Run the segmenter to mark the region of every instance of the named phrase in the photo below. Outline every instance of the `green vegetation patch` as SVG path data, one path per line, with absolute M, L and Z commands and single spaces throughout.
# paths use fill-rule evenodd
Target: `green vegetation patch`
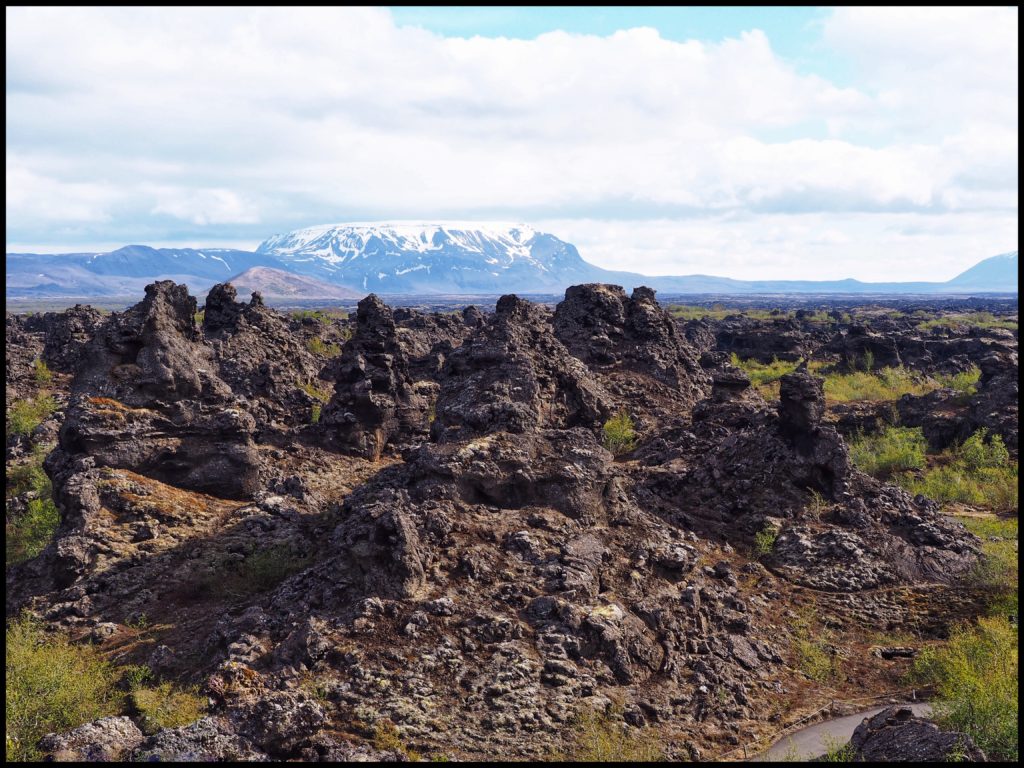
M 994 511 L 1016 511 L 1018 504 L 1018 462 L 1012 461 L 1000 435 L 993 435 L 986 441 L 987 432 L 983 427 L 969 437 L 963 444 L 941 455 L 942 463 L 921 473 L 900 475 L 895 480 L 912 494 L 922 494 L 939 502 L 956 503 L 985 507 Z
M 1018 331 L 1018 317 L 1001 317 L 985 311 L 963 313 L 925 320 L 917 325 L 918 329 L 923 330 L 939 327 L 968 327 L 991 328 L 1001 328 L 1013 331 Z
M 29 499 L 25 512 L 5 524 L 6 567 L 27 561 L 39 555 L 51 541 L 60 523 L 60 514 L 51 498 Z
M 40 392 L 36 397 L 13 401 L 7 412 L 7 435 L 29 435 L 51 414 L 56 411 L 58 406 L 54 397 L 49 392 Z
M 313 337 L 306 342 L 306 346 L 309 351 L 314 354 L 331 358 L 341 354 L 341 346 L 335 343 L 328 344 L 318 337 Z
M 40 358 L 35 358 L 33 362 L 33 370 L 36 383 L 40 386 L 45 386 L 53 382 L 53 374 L 45 362 Z
M 51 492 L 51 485 L 48 477 L 43 469 L 43 463 L 53 444 L 35 445 L 26 462 L 19 464 L 8 464 L 6 471 L 6 497 L 9 499 L 27 492 L 31 491 L 41 496 L 48 496 Z
M 951 388 L 958 391 L 962 396 L 969 397 L 976 394 L 981 372 L 977 366 L 973 366 L 969 371 L 952 374 L 939 374 L 934 377 L 942 387 Z
M 65 638 L 45 635 L 39 623 L 24 617 L 9 623 L 6 632 L 5 668 L 6 676 L 6 761 L 38 761 L 42 756 L 35 745 L 45 733 L 65 731 L 97 718 L 118 714 L 122 697 L 115 687 L 117 676 L 113 667 L 101 658 L 96 650 L 89 646 L 72 645 Z
M 850 457 L 856 467 L 867 473 L 880 478 L 887 478 L 897 472 L 921 469 L 925 466 L 927 444 L 921 428 L 889 427 L 874 435 L 858 435 L 849 442 Z
M 677 304 L 669 305 L 666 309 L 675 318 L 685 320 L 707 319 L 720 320 L 730 316 L 739 315 L 759 320 L 782 319 L 787 319 L 793 316 L 794 312 L 784 312 L 780 310 L 748 309 L 728 308 L 721 304 L 716 303 L 709 307 L 705 307 L 694 305 L 681 305 Z
M 811 611 L 806 609 L 791 620 L 795 667 L 810 679 L 822 684 L 828 684 L 837 680 L 841 672 L 841 661 L 831 644 L 831 632 L 825 628 L 814 628 Z
M 656 731 L 635 730 L 628 727 L 613 713 L 600 714 L 593 712 L 584 712 L 577 717 L 574 724 L 575 742 L 564 759 L 574 762 L 651 762 L 668 760 L 663 745 Z
M 1000 617 L 1017 616 L 1019 607 L 1018 590 L 1019 577 L 1018 562 L 1018 520 L 1015 516 L 1008 518 L 988 518 L 962 517 L 958 518 L 966 528 L 982 540 L 983 558 L 970 574 L 969 581 L 987 596 L 987 610 L 989 615 Z
M 164 728 L 173 728 L 187 725 L 201 718 L 206 708 L 206 700 L 199 695 L 197 686 L 184 689 L 177 688 L 168 681 L 153 687 L 140 687 L 130 693 L 131 707 L 137 715 L 141 730 L 147 734 L 152 734 Z
M 621 410 L 603 425 L 603 443 L 605 448 L 617 456 L 630 451 L 634 448 L 636 440 L 636 434 L 633 421 L 625 410 Z
M 922 681 L 936 685 L 937 701 L 933 702 L 933 718 L 945 728 L 966 732 L 991 760 L 1016 762 L 1018 755 L 1018 629 L 1003 617 L 981 618 L 976 626 L 963 625 L 955 630 L 948 644 L 940 648 L 926 648 L 915 664 L 915 673 Z
M 763 529 L 755 534 L 754 541 L 754 553 L 755 557 L 759 558 L 767 556 L 773 551 L 778 535 L 778 531 L 774 525 L 766 524 Z
M 831 373 L 825 376 L 824 391 L 827 400 L 832 402 L 875 401 L 897 400 L 905 394 L 922 395 L 939 388 L 939 383 L 931 379 L 919 376 L 905 367 L 889 367 L 873 371 L 857 371 L 845 374 Z

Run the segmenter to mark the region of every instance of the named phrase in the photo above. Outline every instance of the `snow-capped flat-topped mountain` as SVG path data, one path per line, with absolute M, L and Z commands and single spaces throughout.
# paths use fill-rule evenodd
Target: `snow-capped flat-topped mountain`
M 584 262 L 573 245 L 525 225 L 442 222 L 434 223 L 398 222 L 390 223 L 358 223 L 316 226 L 274 236 L 262 243 L 256 252 L 275 258 L 296 272 L 359 289 L 381 293 L 533 292 L 558 291 L 570 284 L 610 279 L 617 275 Z

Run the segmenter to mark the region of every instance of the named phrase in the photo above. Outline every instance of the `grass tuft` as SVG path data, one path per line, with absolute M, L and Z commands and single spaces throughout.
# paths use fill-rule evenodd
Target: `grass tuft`
M 89 646 L 72 645 L 65 638 L 47 635 L 37 621 L 26 616 L 9 622 L 5 635 L 6 719 L 6 761 L 11 762 L 40 760 L 42 756 L 36 746 L 39 739 L 47 733 L 66 731 L 92 720 L 118 713 L 121 697 L 115 686 L 116 676 L 111 665 L 100 657 L 97 651 Z
M 938 700 L 933 705 L 933 718 L 946 728 L 966 732 L 991 760 L 1016 762 L 1018 757 L 1018 629 L 1003 617 L 980 618 L 977 626 L 964 625 L 955 630 L 948 644 L 940 648 L 925 648 L 915 665 L 915 673 L 921 680 L 936 685 Z
M 617 456 L 630 451 L 635 447 L 636 435 L 632 419 L 625 410 L 621 410 L 603 425 L 603 441 L 604 447 Z
M 140 727 L 145 734 L 152 734 L 164 728 L 174 728 L 190 724 L 201 718 L 206 708 L 206 703 L 196 687 L 178 689 L 169 682 L 165 682 L 153 687 L 140 687 L 130 693 L 131 708 L 137 713 Z
M 579 715 L 574 724 L 576 735 L 575 742 L 565 759 L 574 762 L 654 762 L 668 760 L 658 734 L 652 731 L 632 731 L 613 713 L 604 714 L 588 711 Z
M 921 469 L 925 466 L 926 459 L 925 454 L 927 444 L 921 428 L 889 427 L 879 433 L 867 436 L 858 435 L 849 442 L 850 457 L 856 467 L 873 476 L 884 479 L 897 472 Z
M 44 391 L 39 393 L 36 397 L 13 401 L 7 412 L 7 435 L 29 435 L 51 414 L 56 411 L 58 406 L 54 397 L 49 393 Z

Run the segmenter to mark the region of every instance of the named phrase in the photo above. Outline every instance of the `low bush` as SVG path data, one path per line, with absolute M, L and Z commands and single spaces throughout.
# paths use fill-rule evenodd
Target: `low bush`
M 402 756 L 408 761 L 414 762 L 419 761 L 421 756 L 415 751 L 408 748 L 402 740 L 397 728 L 394 723 L 388 720 L 383 720 L 376 724 L 373 736 L 373 744 L 376 749 L 383 751 L 394 752 Z
M 824 390 L 827 400 L 832 402 L 875 401 L 896 400 L 906 394 L 921 395 L 939 388 L 938 382 L 917 376 L 906 367 L 884 368 L 872 372 L 858 371 L 846 374 L 832 373 L 825 376 Z
M 942 387 L 951 388 L 959 392 L 963 397 L 969 397 L 977 393 L 977 385 L 980 379 L 981 372 L 979 368 L 974 366 L 967 371 L 954 374 L 939 374 L 934 377 Z
M 1016 511 L 1018 504 L 1018 463 L 1012 460 L 1000 436 L 994 435 L 986 441 L 987 431 L 983 428 L 974 433 L 961 445 L 943 454 L 942 463 L 921 473 L 900 475 L 895 480 L 911 493 L 921 494 L 940 502 L 951 502 L 986 507 L 995 511 Z
M 163 728 L 173 728 L 187 725 L 201 718 L 206 708 L 205 699 L 199 695 L 197 688 L 178 689 L 169 682 L 165 682 L 153 687 L 139 687 L 131 692 L 130 699 L 132 708 L 137 715 L 141 729 L 147 734 L 151 734 Z
M 769 524 L 760 531 L 755 534 L 754 553 L 757 558 L 765 557 L 772 552 L 778 535 L 777 529 L 773 526 Z
M 968 580 L 986 596 L 988 615 L 1005 617 L 1019 615 L 1018 592 L 1019 574 L 1018 565 L 1018 521 L 1016 517 L 1002 518 L 961 517 L 961 521 L 967 529 L 980 538 L 982 542 L 983 558 L 973 570 Z
M 36 397 L 13 401 L 7 412 L 7 435 L 29 435 L 52 413 L 58 408 L 57 403 L 53 396 L 46 392 L 40 392 Z
M 625 410 L 621 410 L 603 425 L 603 441 L 604 447 L 617 456 L 632 450 L 635 446 L 636 436 L 633 420 Z
M 38 623 L 26 616 L 9 622 L 6 632 L 5 666 L 6 690 L 6 761 L 38 761 L 41 757 L 36 744 L 45 733 L 66 731 L 91 720 L 118 713 L 122 695 L 116 690 L 116 674 L 110 664 L 101 659 L 97 651 L 89 646 L 72 645 L 64 638 L 47 635 Z
M 574 724 L 575 742 L 564 759 L 574 762 L 650 762 L 667 760 L 664 747 L 656 732 L 630 729 L 614 713 L 604 714 L 585 712 L 577 717 Z
M 306 342 L 306 346 L 309 351 L 314 354 L 329 357 L 336 357 L 341 353 L 341 349 L 340 345 L 333 343 L 328 344 L 318 337 L 313 337 Z
M 850 457 L 855 466 L 870 475 L 884 479 L 897 472 L 920 469 L 925 466 L 926 459 L 925 455 L 927 443 L 920 428 L 889 427 L 874 435 L 858 435 L 849 442 Z
M 37 385 L 41 386 L 45 386 L 51 383 L 53 379 L 53 374 L 45 362 L 40 358 L 35 358 L 33 362 L 34 376 Z
M 50 497 L 29 499 L 25 513 L 7 521 L 5 527 L 5 559 L 7 567 L 29 560 L 39 555 L 51 541 L 60 523 L 59 511 Z
M 948 644 L 942 647 L 924 649 L 914 667 L 916 675 L 922 680 L 936 687 L 937 701 L 933 702 L 933 718 L 946 728 L 966 732 L 991 760 L 1016 762 L 1018 755 L 1018 629 L 1003 617 L 981 618 L 976 626 L 962 626 L 955 630 Z
M 30 491 L 40 496 L 49 496 L 51 492 L 51 485 L 48 477 L 43 469 L 43 462 L 53 445 L 36 445 L 24 463 L 18 464 L 8 464 L 6 471 L 6 497 L 11 498 Z
M 791 620 L 795 666 L 810 679 L 823 684 L 830 683 L 838 679 L 841 671 L 839 658 L 830 644 L 831 634 L 827 629 L 822 628 L 814 629 L 810 611 L 806 610 Z

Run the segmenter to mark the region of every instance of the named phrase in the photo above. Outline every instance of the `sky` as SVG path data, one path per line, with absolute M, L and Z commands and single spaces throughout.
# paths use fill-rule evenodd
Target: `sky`
M 987 256 L 1018 249 L 1018 12 L 1016 8 L 405 8 L 6 8 L 6 251 L 66 252 L 107 250 L 125 245 L 252 247 L 273 234 L 329 222 L 450 219 L 522 222 L 571 242 L 594 265 L 651 274 L 711 274 L 743 279 L 947 280 Z

